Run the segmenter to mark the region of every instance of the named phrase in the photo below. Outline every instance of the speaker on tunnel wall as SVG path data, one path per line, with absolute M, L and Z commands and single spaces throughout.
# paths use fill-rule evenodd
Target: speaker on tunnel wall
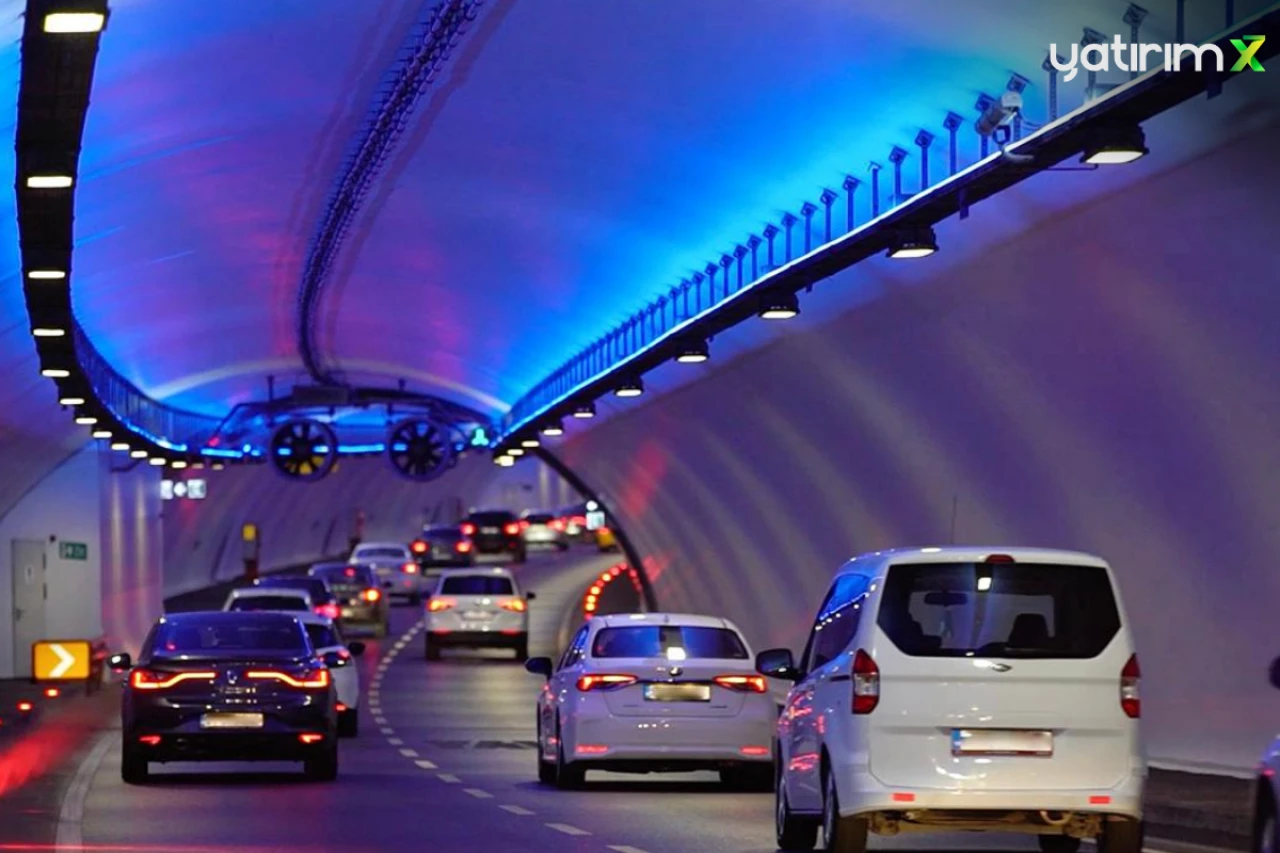
M 387 443 L 388 458 L 397 472 L 408 479 L 421 482 L 433 480 L 440 476 L 456 463 L 454 443 L 448 431 L 426 419 L 411 419 L 400 422 L 392 428 Z
M 282 424 L 272 435 L 269 451 L 271 462 L 279 473 L 291 479 L 307 481 L 321 480 L 331 472 L 338 459 L 338 441 L 333 429 L 325 423 L 309 419 L 295 419 Z

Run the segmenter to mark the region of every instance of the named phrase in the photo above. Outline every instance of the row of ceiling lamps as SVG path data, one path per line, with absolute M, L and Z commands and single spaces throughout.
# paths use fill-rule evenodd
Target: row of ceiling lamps
M 1115 131 L 1101 138 L 1084 151 L 1081 162 L 1094 166 L 1128 164 L 1135 161 L 1149 153 L 1145 143 L 1145 136 L 1140 126 Z M 906 260 L 925 258 L 938 251 L 936 235 L 932 226 L 897 231 L 886 254 L 891 259 Z M 766 320 L 791 320 L 800 313 L 799 300 L 796 292 L 773 292 L 762 295 L 757 316 Z M 515 445 L 499 449 L 495 454 L 494 463 L 508 468 L 528 450 L 541 446 L 538 438 L 530 436 L 517 440 Z M 674 360 L 679 363 L 694 364 L 706 362 L 710 356 L 707 340 L 692 339 L 684 343 Z M 634 398 L 644 394 L 644 385 L 640 376 L 622 381 L 613 391 L 617 398 Z M 540 428 L 541 435 L 552 437 L 564 435 L 563 420 L 553 418 Z M 588 419 L 595 417 L 596 409 L 593 401 L 576 406 L 572 413 L 573 418 Z

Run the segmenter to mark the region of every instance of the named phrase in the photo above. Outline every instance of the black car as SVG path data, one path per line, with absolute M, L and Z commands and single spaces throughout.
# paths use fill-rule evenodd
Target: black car
M 341 616 L 341 625 L 345 627 L 364 626 L 371 627 L 376 637 L 384 637 L 389 631 L 389 609 L 387 596 L 383 594 L 376 573 L 368 566 L 355 566 L 340 562 L 315 564 L 309 570 L 309 575 L 325 582 L 336 597 Z
M 474 511 L 464 519 L 460 527 L 462 534 L 473 543 L 473 550 L 476 555 L 484 554 L 510 556 L 517 562 L 526 562 L 527 552 L 519 519 L 514 512 L 503 510 Z
M 253 584 L 258 587 L 271 588 L 297 589 L 309 593 L 316 614 L 338 621 L 341 617 L 340 603 L 325 579 L 318 577 L 295 575 L 260 577 Z
M 351 664 L 337 653 L 319 659 L 300 620 L 284 612 L 217 612 L 174 613 L 161 618 L 148 633 L 136 663 L 125 653 L 110 658 L 112 670 L 129 673 L 123 687 L 121 711 L 123 735 L 122 780 L 132 785 L 147 782 L 150 762 L 302 760 L 307 776 L 316 781 L 332 781 L 338 773 L 337 701 L 330 668 Z
M 459 525 L 435 525 L 424 528 L 421 537 L 410 544 L 411 550 L 416 560 L 422 568 L 469 566 L 473 564 L 474 544 L 470 537 L 466 536 Z

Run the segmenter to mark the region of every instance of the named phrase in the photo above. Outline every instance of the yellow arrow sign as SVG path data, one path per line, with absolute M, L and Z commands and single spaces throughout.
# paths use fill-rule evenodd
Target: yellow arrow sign
M 39 681 L 64 681 L 89 679 L 92 653 L 90 641 L 81 640 L 62 640 L 54 641 L 46 640 L 33 643 L 32 650 L 32 669 L 34 678 Z

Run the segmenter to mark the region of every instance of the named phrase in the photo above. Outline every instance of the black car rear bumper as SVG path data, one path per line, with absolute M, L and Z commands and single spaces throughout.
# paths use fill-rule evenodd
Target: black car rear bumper
M 126 742 L 149 761 L 249 761 L 304 760 L 333 747 L 337 737 L 337 710 L 327 697 L 308 697 L 307 701 L 290 703 L 232 704 L 214 703 L 201 707 L 174 703 L 164 699 L 131 697 L 121 718 Z M 226 729 L 209 729 L 201 722 L 208 713 L 249 713 L 262 715 L 262 727 Z
M 136 730 L 125 733 L 125 737 L 134 743 L 142 759 L 155 762 L 204 761 L 305 761 L 333 748 L 336 740 L 336 733 L 309 731 L 286 732 L 282 731 L 169 733 L 158 734 Z M 308 743 L 302 740 L 304 734 L 308 735 Z M 158 742 L 151 741 L 156 737 L 160 738 Z M 318 740 L 311 735 L 320 735 Z

